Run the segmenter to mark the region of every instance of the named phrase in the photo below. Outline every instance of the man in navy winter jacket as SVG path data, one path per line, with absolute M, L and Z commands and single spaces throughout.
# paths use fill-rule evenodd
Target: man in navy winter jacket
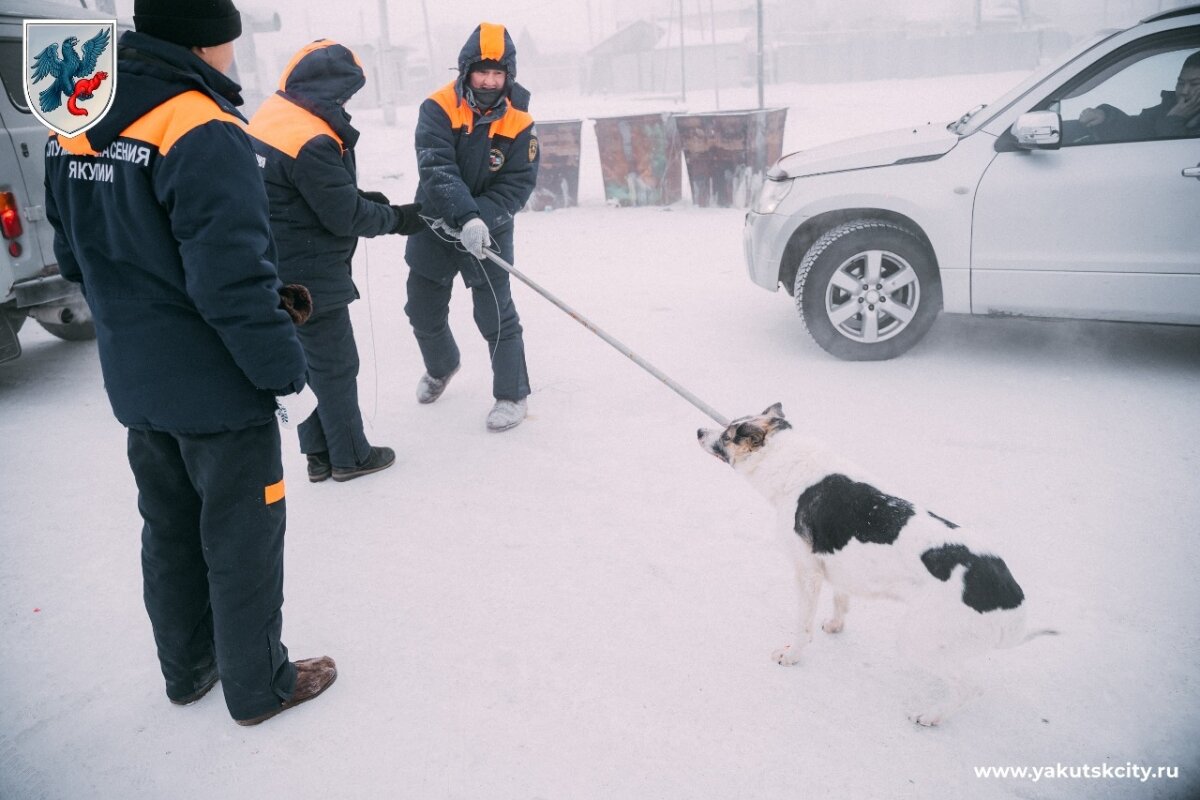
M 180 706 L 197 701 L 221 678 L 228 710 L 239 724 L 255 724 L 322 692 L 336 678 L 336 666 L 328 657 L 291 662 L 281 639 L 285 499 L 275 396 L 299 392 L 305 385 L 306 361 L 288 312 L 282 311 L 264 188 L 237 106 L 239 87 L 222 73 L 231 66 L 241 18 L 230 0 L 135 0 L 135 31 L 121 36 L 118 65 L 119 87 L 108 115 L 83 135 L 49 138 L 46 153 L 46 211 L 55 231 L 55 250 L 63 276 L 81 283 L 95 323 L 104 382 L 116 418 L 128 428 L 128 458 L 136 481 L 141 515 L 144 601 L 152 626 L 169 699 Z
M 410 269 L 406 310 L 420 348 L 426 370 L 417 387 L 419 402 L 435 402 L 460 365 L 459 351 L 447 322 L 454 275 L 460 273 L 472 292 L 475 322 L 490 348 L 495 403 L 487 419 L 487 430 L 503 432 L 524 420 L 529 386 L 521 324 L 512 299 L 508 273 L 484 258 L 484 248 L 493 242 L 502 258 L 513 264 L 514 215 L 524 206 L 536 185 L 539 151 L 534 122 L 528 111 L 529 92 L 516 83 L 515 45 L 504 26 L 487 23 L 478 26 L 459 53 L 457 78 L 422 102 L 415 136 L 419 181 L 416 197 L 425 214 L 460 232 L 461 241 L 445 240 L 449 233 L 426 230 L 409 238 L 405 257 Z
M 306 286 L 312 297 L 313 313 L 298 331 L 309 364 L 309 381 L 318 401 L 317 411 L 297 428 L 302 451 L 307 454 L 309 481 L 318 482 L 329 478 L 344 481 L 385 469 L 395 462 L 392 448 L 370 446 L 365 435 L 357 394 L 359 358 L 347 305 L 359 297 L 351 276 L 351 262 L 360 236 L 371 237 L 391 233 L 409 234 L 424 229 L 417 204 L 393 207 L 382 194 L 358 192 L 354 151 L 359 135 L 343 105 L 365 85 L 365 75 L 357 56 L 344 46 L 323 38 L 302 48 L 288 64 L 276 93 L 265 100 L 248 127 L 262 167 L 271 209 L 271 226 L 279 257 L 279 273 L 283 281 Z

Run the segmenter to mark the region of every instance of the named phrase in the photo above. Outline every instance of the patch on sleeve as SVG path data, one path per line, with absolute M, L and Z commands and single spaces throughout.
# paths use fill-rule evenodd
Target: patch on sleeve
M 529 161 L 532 162 L 537 160 L 539 144 L 536 136 L 532 136 L 529 144 L 528 155 Z

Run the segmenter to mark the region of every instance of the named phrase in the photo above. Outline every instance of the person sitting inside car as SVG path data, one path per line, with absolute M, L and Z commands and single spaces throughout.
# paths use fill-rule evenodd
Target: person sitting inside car
M 1174 91 L 1162 91 L 1162 101 L 1157 105 L 1147 108 L 1136 115 L 1130 115 L 1109 104 L 1103 104 L 1095 108 L 1086 108 L 1080 113 L 1078 121 L 1085 128 L 1094 131 L 1097 139 L 1104 141 L 1119 141 L 1200 136 L 1200 50 L 1189 55 L 1183 63 Z

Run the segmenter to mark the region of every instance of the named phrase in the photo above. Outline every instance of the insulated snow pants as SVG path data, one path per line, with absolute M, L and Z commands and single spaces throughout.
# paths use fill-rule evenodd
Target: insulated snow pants
M 284 530 L 286 515 L 278 424 L 274 420 L 269 424 L 232 432 L 198 435 L 128 430 L 128 456 L 139 492 L 138 505 L 144 521 L 142 537 L 143 593 L 169 698 L 180 700 L 199 688 L 217 667 L 229 713 L 236 719 L 248 719 L 270 711 L 293 694 L 297 673 L 281 640 Z
M 357 391 L 357 378 L 360 363 L 348 306 L 344 305 L 325 311 L 319 310 L 296 330 L 306 355 L 309 367 L 309 384 L 318 401 L 315 413 L 297 427 L 301 452 L 308 454 L 327 452 L 333 467 L 351 469 L 370 458 L 370 446 L 365 435 Z
M 493 372 L 493 396 L 497 399 L 519 400 L 530 394 L 523 342 L 523 330 L 512 297 L 508 274 L 491 278 L 491 287 L 486 283 L 471 287 L 475 322 L 481 334 L 488 343 Z M 405 308 L 419 346 L 427 373 L 436 378 L 444 377 L 459 365 L 460 352 L 448 325 L 449 307 L 453 283 L 443 284 L 429 279 L 410 269 L 407 285 L 408 299 Z

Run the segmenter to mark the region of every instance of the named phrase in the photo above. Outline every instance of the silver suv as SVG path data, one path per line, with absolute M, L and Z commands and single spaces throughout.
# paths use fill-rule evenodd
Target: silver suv
M 44 151 L 49 131 L 30 113 L 23 88 L 24 59 L 22 41 L 24 19 L 104 18 L 99 14 L 71 5 L 33 0 L 21 1 L 0 8 L 0 83 L 4 96 L 0 98 L 0 236 L 0 363 L 19 357 L 21 350 L 17 333 L 30 316 L 51 333 L 65 340 L 86 340 L 95 338 L 95 328 L 78 286 L 60 277 L 53 249 L 53 230 L 46 218 L 44 204 Z
M 1125 30 L 1099 34 L 1035 73 L 995 103 L 971 110 L 954 123 L 904 129 L 837 143 L 786 156 L 773 168 L 745 222 L 745 250 L 752 281 L 770 291 L 781 285 L 793 296 L 802 323 L 817 344 L 838 358 L 875 361 L 900 355 L 922 338 L 940 312 L 1200 325 L 1200 5 L 1154 15 Z

